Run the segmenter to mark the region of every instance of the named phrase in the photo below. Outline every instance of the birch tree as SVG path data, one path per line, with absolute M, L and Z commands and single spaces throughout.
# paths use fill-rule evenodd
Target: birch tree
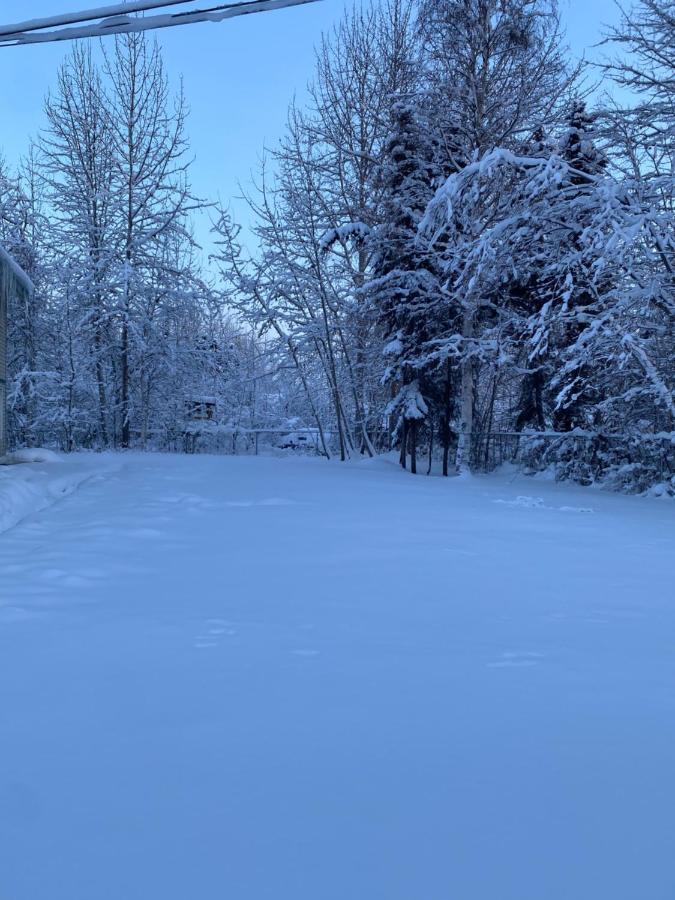
M 191 236 L 186 225 L 187 216 L 198 204 L 190 192 L 187 175 L 189 166 L 185 128 L 186 108 L 182 91 L 172 99 L 158 44 L 149 42 L 140 32 L 115 38 L 114 50 L 106 56 L 105 70 L 110 86 L 110 125 L 114 173 L 115 221 L 120 250 L 119 271 L 120 292 L 116 314 L 119 330 L 120 351 L 119 356 L 120 374 L 119 397 L 121 447 L 128 447 L 131 441 L 132 407 L 132 366 L 134 350 L 142 349 L 141 334 L 135 327 L 136 319 L 154 316 L 152 280 L 160 273 L 171 274 L 173 270 L 162 248 L 166 241 L 177 240 L 191 243 Z

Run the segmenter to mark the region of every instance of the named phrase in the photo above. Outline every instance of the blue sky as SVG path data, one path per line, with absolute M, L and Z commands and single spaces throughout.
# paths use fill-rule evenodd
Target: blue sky
M 176 81 L 182 74 L 191 111 L 188 128 L 195 161 L 191 179 L 198 194 L 228 202 L 239 193 L 238 183 L 248 183 L 265 145 L 274 145 L 283 131 L 288 103 L 294 95 L 301 98 L 313 70 L 313 50 L 323 31 L 329 30 L 350 0 L 323 0 L 314 4 L 212 24 L 204 24 L 158 32 L 168 70 Z M 0 49 L 0 150 L 9 164 L 15 164 L 27 148 L 29 136 L 36 134 L 43 122 L 42 104 L 45 93 L 54 84 L 57 67 L 67 51 L 67 45 L 56 45 Z M 613 0 L 562 0 L 562 12 L 571 48 L 577 54 L 598 52 L 590 49 L 601 37 L 603 23 L 617 21 L 617 11 Z M 3 24 L 36 16 L 87 8 L 103 4 L 103 0 L 2 0 L 0 16 Z M 241 203 L 231 203 L 235 215 L 245 216 Z M 197 236 L 203 237 L 206 229 L 200 225 Z

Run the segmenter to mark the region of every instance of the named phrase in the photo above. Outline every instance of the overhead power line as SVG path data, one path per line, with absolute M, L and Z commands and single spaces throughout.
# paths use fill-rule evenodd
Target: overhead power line
M 56 28 L 114 16 L 125 15 L 192 3 L 195 0 L 129 0 L 129 2 L 121 2 L 102 7 L 29 20 L 11 25 L 0 26 L 0 37 L 50 28 Z
M 317 0 L 249 0 L 249 2 L 221 4 L 204 9 L 188 9 L 175 12 L 163 12 L 158 15 L 140 16 L 133 14 L 184 5 L 195 0 L 131 0 L 131 2 L 115 4 L 90 10 L 63 14 L 0 27 L 0 47 L 53 42 L 145 31 L 204 22 L 220 22 L 234 17 L 306 4 Z

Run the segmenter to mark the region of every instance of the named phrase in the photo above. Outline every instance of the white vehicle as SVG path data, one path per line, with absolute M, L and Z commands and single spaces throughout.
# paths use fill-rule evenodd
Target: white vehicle
M 278 449 L 291 450 L 307 450 L 313 452 L 318 451 L 320 444 L 320 437 L 317 429 L 301 429 L 277 435 L 275 445 Z

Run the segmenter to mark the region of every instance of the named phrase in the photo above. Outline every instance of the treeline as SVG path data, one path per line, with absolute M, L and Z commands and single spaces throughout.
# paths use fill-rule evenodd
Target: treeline
M 246 258 L 228 219 L 221 221 L 221 269 L 236 291 L 240 315 L 272 335 L 302 379 L 322 379 L 319 402 L 307 388 L 307 401 L 318 424 L 329 414 L 342 456 L 397 444 L 403 463 L 418 471 L 420 452 L 438 460 L 444 472 L 487 467 L 515 455 L 532 470 L 554 465 L 558 474 L 588 481 L 602 477 L 634 489 L 672 480 L 674 415 L 673 134 L 675 127 L 675 23 L 663 4 L 646 0 L 629 13 L 607 46 L 614 59 L 590 74 L 571 66 L 554 0 L 393 0 L 349 13 L 320 47 L 309 105 L 291 108 L 286 136 L 272 153 L 252 203 L 260 249 Z M 631 104 L 623 108 L 603 94 L 594 109 L 586 86 L 598 76 Z
M 46 123 L 16 178 L 0 174 L 0 239 L 32 279 L 36 291 L 29 301 L 9 311 L 10 424 L 13 445 L 56 444 L 67 450 L 83 447 L 179 446 L 186 406 L 206 394 L 219 394 L 223 415 L 235 420 L 250 396 L 250 378 L 259 356 L 250 337 L 229 323 L 222 296 L 204 277 L 199 250 L 192 235 L 192 217 L 206 205 L 190 189 L 185 100 L 181 94 L 172 95 L 158 46 L 136 34 L 105 44 L 101 62 L 97 62 L 89 42 L 76 43 L 59 72 L 55 88 L 45 101 Z
M 347 456 L 398 447 L 402 464 L 415 472 L 437 464 L 444 473 L 487 468 L 515 457 L 532 471 L 552 467 L 559 477 L 607 481 L 628 489 L 675 490 L 675 302 L 673 225 L 675 102 L 675 23 L 665 4 L 642 0 L 607 38 L 607 63 L 588 72 L 571 63 L 555 0 L 388 0 L 351 9 L 319 46 L 307 103 L 290 106 L 286 133 L 268 155 L 250 197 L 253 237 L 245 240 L 225 209 L 214 214 L 214 282 L 201 274 L 189 221 L 199 202 L 188 189 L 184 103 L 170 96 L 158 51 L 139 38 L 121 38 L 99 71 L 85 49 L 74 49 L 47 104 L 48 126 L 16 185 L 6 178 L 2 211 L 6 240 L 37 283 L 36 308 L 13 315 L 13 420 L 20 441 L 51 434 L 68 445 L 125 446 L 170 440 L 182 419 L 185 400 L 202 392 L 218 399 L 218 421 L 230 427 L 263 428 L 291 421 L 316 429 L 322 452 Z

